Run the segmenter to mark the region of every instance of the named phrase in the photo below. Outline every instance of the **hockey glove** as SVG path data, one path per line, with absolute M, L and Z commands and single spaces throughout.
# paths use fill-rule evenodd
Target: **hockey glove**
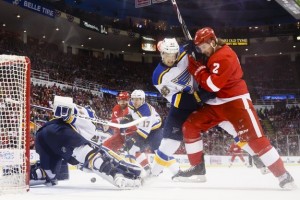
M 133 119 L 131 115 L 127 115 L 121 118 L 123 119 L 120 120 L 120 124 L 125 124 L 130 122 L 134 120 Z M 126 133 L 127 128 L 122 128 L 120 129 L 121 135 L 127 134 Z
M 200 73 L 204 71 L 205 70 L 207 70 L 207 67 L 200 62 L 195 60 L 192 56 L 189 55 L 188 57 L 189 61 L 188 69 L 189 73 L 195 77 Z
M 120 120 L 120 124 L 123 124 L 128 123 L 132 121 L 133 121 L 133 119 L 131 115 L 127 115 L 121 118 L 123 119 Z
M 211 92 L 209 92 L 201 88 L 199 88 L 199 91 L 196 91 L 194 92 L 194 96 L 198 104 L 202 106 L 203 104 L 204 103 L 210 99 L 212 99 L 216 97 L 215 93 Z
M 130 136 L 125 138 L 124 147 L 123 146 L 124 151 L 129 151 L 133 146 L 136 142 L 136 137 L 138 137 L 138 135 L 136 132 L 134 133 Z
M 192 55 L 192 54 L 197 52 L 196 49 L 196 47 L 193 40 L 188 40 L 183 46 L 183 47 L 187 54 Z

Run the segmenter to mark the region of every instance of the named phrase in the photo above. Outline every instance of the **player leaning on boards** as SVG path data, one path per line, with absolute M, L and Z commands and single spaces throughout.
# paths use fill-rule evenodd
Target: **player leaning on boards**
M 229 122 L 234 128 L 238 134 L 239 142 L 246 143 L 268 168 L 272 172 L 274 176 L 278 178 L 280 187 L 287 189 L 294 189 L 296 186 L 292 177 L 285 168 L 282 160 L 277 151 L 270 143 L 264 133 L 253 105 L 250 96 L 246 83 L 242 78 L 243 72 L 238 58 L 235 52 L 227 45 L 221 39 L 217 38 L 213 30 L 208 27 L 197 30 L 194 40 L 195 47 L 208 57 L 208 61 L 205 66 L 200 62 L 196 61 L 192 56 L 189 56 L 189 64 L 188 69 L 200 86 L 208 91 L 216 92 L 216 98 L 207 101 L 205 106 L 192 113 L 183 125 L 183 131 L 185 144 L 189 160 L 192 165 L 191 169 L 186 171 L 188 173 L 203 162 L 202 158 L 203 148 L 199 143 L 201 139 L 201 133 L 218 124 L 225 121 Z
M 83 171 L 93 172 L 100 176 L 119 188 L 125 188 L 125 189 L 138 187 L 141 185 L 140 174 L 142 169 L 138 166 L 127 162 L 111 150 L 100 145 L 96 145 L 91 142 L 92 138 L 97 135 L 95 126 L 90 119 L 96 119 L 95 113 L 92 109 L 79 106 L 73 103 L 73 99 L 68 97 L 55 96 L 54 103 L 54 114 L 55 118 L 47 123 L 37 131 L 35 143 L 36 147 L 36 150 L 40 157 L 40 165 L 33 165 L 31 169 L 30 178 L 30 184 L 35 185 L 38 183 L 42 183 L 48 185 L 56 185 L 57 181 L 56 176 L 62 160 L 63 159 L 72 165 L 81 165 Z
M 212 92 L 207 92 L 202 89 L 199 89 L 197 84 L 192 76 L 188 72 L 187 68 L 189 60 L 186 53 L 182 47 L 180 48 L 175 38 L 166 38 L 158 43 L 158 49 L 161 55 L 161 61 L 153 72 L 152 79 L 153 84 L 162 95 L 171 105 L 171 107 L 165 122 L 163 132 L 163 138 L 154 158 L 154 164 L 152 168 L 152 175 L 157 176 L 163 171 L 164 167 L 168 167 L 173 174 L 177 174 L 179 170 L 179 166 L 173 156 L 179 147 L 183 139 L 182 130 L 182 125 L 188 116 L 199 107 L 203 105 L 204 102 L 213 97 Z M 181 181 L 193 181 L 206 182 L 205 172 L 206 174 L 204 161 L 200 171 L 192 177 L 188 177 L 184 178 L 180 177 Z

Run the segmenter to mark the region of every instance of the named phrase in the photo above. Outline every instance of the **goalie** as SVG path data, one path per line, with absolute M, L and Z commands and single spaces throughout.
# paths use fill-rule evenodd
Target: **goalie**
M 62 160 L 63 159 L 72 165 L 81 165 L 83 170 L 95 173 L 119 188 L 132 188 L 139 187 L 141 183 L 140 175 L 141 171 L 140 167 L 127 162 L 121 158 L 113 151 L 100 145 L 96 145 L 91 142 L 91 138 L 93 138 L 96 133 L 96 126 L 87 118 L 95 119 L 95 114 L 91 108 L 85 108 L 74 104 L 72 98 L 66 97 L 55 96 L 53 109 L 55 118 L 47 123 L 37 131 L 35 143 L 36 147 L 36 150 L 40 157 L 40 165 L 32 165 L 30 175 L 30 185 L 34 185 L 42 183 L 50 186 L 58 184 L 56 176 Z

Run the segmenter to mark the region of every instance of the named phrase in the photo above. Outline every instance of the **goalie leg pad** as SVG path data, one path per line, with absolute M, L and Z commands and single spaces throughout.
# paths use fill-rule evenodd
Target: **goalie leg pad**
M 116 186 L 122 188 L 126 188 L 139 187 L 141 184 L 140 175 L 142 170 L 139 166 L 132 164 L 128 163 L 124 160 L 118 155 L 109 149 L 105 148 L 106 147 L 101 146 L 95 149 L 87 145 L 82 147 L 81 147 L 74 150 L 75 154 L 72 155 L 81 163 L 83 168 L 86 168 L 91 170 L 95 173 L 111 183 Z
M 58 184 L 58 181 L 55 175 L 55 174 L 52 173 L 51 170 L 46 170 L 42 169 L 39 161 L 30 166 L 30 180 L 29 184 L 30 186 L 41 185 L 53 186 Z
M 126 162 L 118 155 L 109 149 L 102 146 L 96 147 L 98 148 L 93 148 L 89 145 L 85 145 L 74 149 L 72 157 L 81 163 L 83 172 L 86 168 L 90 170 L 111 183 L 116 186 L 122 188 L 126 188 L 138 187 L 141 185 L 141 181 L 139 178 L 141 172 L 141 168 L 135 165 Z
M 39 162 L 35 162 L 37 163 L 31 165 L 30 168 L 31 166 L 30 171 L 30 180 L 46 180 L 46 174 L 45 172 L 41 167 Z
M 129 178 L 135 178 L 139 177 L 141 172 L 141 168 L 138 166 L 127 162 L 117 154 L 109 149 L 102 146 L 98 148 L 93 148 L 87 145 L 74 149 L 73 154 L 72 156 L 81 163 L 83 164 L 83 167 L 88 168 L 93 170 L 97 170 L 108 175 L 114 176 L 116 173 L 120 173 Z
M 142 168 L 132 163 L 127 162 L 117 154 L 109 149 L 102 147 L 100 151 L 103 160 L 106 165 L 109 165 L 106 163 L 110 163 L 110 166 L 115 170 L 112 170 L 116 173 L 120 173 L 124 175 L 124 176 L 132 179 L 136 179 L 140 177 L 141 172 Z
M 133 188 L 141 186 L 141 179 L 139 178 L 142 170 L 140 167 L 133 164 L 127 162 L 120 157 L 115 153 L 108 149 L 104 148 L 100 150 L 100 151 L 102 155 L 98 157 L 95 157 L 93 161 L 94 171 L 102 177 L 114 184 L 116 186 L 124 189 Z

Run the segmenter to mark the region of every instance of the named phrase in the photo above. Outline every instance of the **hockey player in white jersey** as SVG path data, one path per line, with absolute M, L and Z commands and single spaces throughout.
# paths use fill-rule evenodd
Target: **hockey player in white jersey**
M 54 102 L 54 115 L 56 118 L 48 122 L 42 127 L 37 132 L 35 144 L 37 153 L 40 155 L 40 165 L 35 165 L 31 168 L 30 179 L 30 184 L 36 184 L 36 182 L 42 182 L 48 185 L 56 185 L 57 183 L 56 175 L 62 159 L 66 160 L 70 165 L 81 165 L 83 170 L 95 173 L 119 188 L 134 188 L 140 186 L 141 184 L 140 174 L 142 169 L 138 166 L 127 162 L 111 150 L 100 145 L 93 145 L 91 140 L 97 134 L 95 125 L 88 119 L 95 119 L 95 114 L 92 109 L 79 106 L 73 103 L 72 98 L 56 96 Z
M 171 105 L 170 110 L 164 125 L 163 134 L 163 139 L 154 157 L 154 164 L 152 167 L 152 175 L 155 176 L 159 175 L 162 171 L 164 167 L 168 167 L 174 175 L 179 172 L 179 166 L 173 156 L 179 147 L 183 139 L 182 129 L 182 125 L 188 116 L 206 101 L 214 96 L 214 94 L 198 88 L 197 84 L 187 70 L 188 62 L 188 58 L 186 53 L 182 47 L 180 48 L 175 38 L 166 38 L 158 43 L 158 50 L 160 51 L 162 60 L 158 65 L 153 73 L 152 80 L 153 84 L 165 99 L 166 98 Z M 194 178 L 201 182 L 206 181 L 205 174 L 205 166 L 204 163 L 198 174 Z
M 145 92 L 142 90 L 134 90 L 131 95 L 131 100 L 128 105 L 129 109 L 129 114 L 123 118 L 123 122 L 134 120 L 138 119 L 142 117 L 148 117 L 144 121 L 136 125 L 137 129 L 131 134 L 127 134 L 125 137 L 125 142 L 124 147 L 126 151 L 125 152 L 130 160 L 134 160 L 142 166 L 148 175 L 150 172 L 150 167 L 149 162 L 147 156 L 144 152 L 146 148 L 150 148 L 153 152 L 157 150 L 161 141 L 162 137 L 161 125 L 162 123 L 161 117 L 159 115 L 156 111 L 155 108 L 145 101 Z

